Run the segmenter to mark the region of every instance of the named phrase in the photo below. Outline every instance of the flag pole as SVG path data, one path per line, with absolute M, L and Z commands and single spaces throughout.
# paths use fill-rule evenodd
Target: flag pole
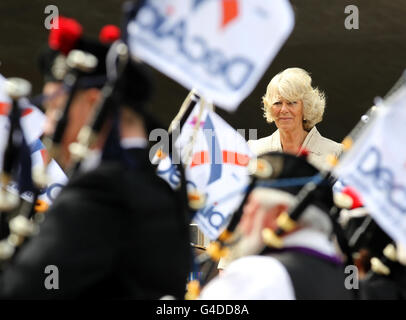
M 155 156 L 152 160 L 152 164 L 159 165 L 160 161 L 167 157 L 168 155 L 171 156 L 173 155 L 173 147 L 179 137 L 173 134 L 180 131 L 189 116 L 193 110 L 195 106 L 201 99 L 196 90 L 192 89 L 188 94 L 181 106 L 178 112 L 172 120 L 168 129 L 168 145 L 167 152 L 164 152 L 163 148 L 158 149 Z
M 193 155 L 193 148 L 196 141 L 197 135 L 200 128 L 200 126 L 202 122 L 202 116 L 207 104 L 206 100 L 202 97 L 201 96 L 199 108 L 199 112 L 195 123 L 193 129 L 192 134 L 184 148 L 185 152 L 185 158 L 183 162 L 185 168 L 190 165 Z
M 174 129 L 178 127 L 182 127 L 182 126 L 186 120 L 193 108 L 191 104 L 192 104 L 192 100 L 196 100 L 197 96 L 198 97 L 196 89 L 192 89 L 188 94 L 184 101 L 183 102 L 178 112 L 172 121 L 168 129 L 168 132 L 171 133 Z M 187 116 L 186 112 L 188 112 Z

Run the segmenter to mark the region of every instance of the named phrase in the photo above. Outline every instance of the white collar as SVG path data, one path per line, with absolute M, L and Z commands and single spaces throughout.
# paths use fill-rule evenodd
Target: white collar
M 288 235 L 283 238 L 284 242 L 284 248 L 299 247 L 311 249 L 326 255 L 333 257 L 339 257 L 337 248 L 333 242 L 329 238 L 326 234 L 320 231 L 313 229 L 308 228 L 304 228 L 294 232 Z
M 121 139 L 120 143 L 121 145 L 124 149 L 137 148 L 146 148 L 146 147 L 148 143 L 146 139 L 141 137 L 127 137 L 129 138 L 125 138 Z
M 305 149 L 309 148 L 308 146 L 310 143 L 313 137 L 319 135 L 318 130 L 317 131 L 316 126 L 313 126 L 313 127 L 308 133 L 302 145 L 302 149 Z

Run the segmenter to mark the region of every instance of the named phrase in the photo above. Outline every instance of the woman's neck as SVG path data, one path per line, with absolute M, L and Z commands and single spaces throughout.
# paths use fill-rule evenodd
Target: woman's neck
M 292 130 L 286 131 L 288 130 L 279 129 L 280 135 L 280 140 L 283 152 L 294 154 L 296 155 L 300 150 L 305 139 L 308 133 L 308 132 L 303 129 L 303 128 L 299 128 L 292 131 Z

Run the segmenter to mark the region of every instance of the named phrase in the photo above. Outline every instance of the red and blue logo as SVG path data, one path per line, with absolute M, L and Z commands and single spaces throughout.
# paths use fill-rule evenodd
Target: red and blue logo
M 221 5 L 222 9 L 222 20 L 220 26 L 221 29 L 223 29 L 229 25 L 232 22 L 239 16 L 239 1 L 237 0 L 220 0 L 222 1 L 217 1 L 222 4 Z M 193 10 L 195 10 L 199 8 L 202 4 L 210 0 L 194 0 L 193 6 Z

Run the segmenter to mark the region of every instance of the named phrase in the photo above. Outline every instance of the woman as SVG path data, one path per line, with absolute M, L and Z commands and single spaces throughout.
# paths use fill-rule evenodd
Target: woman
M 264 110 L 264 115 L 269 123 L 275 122 L 278 129 L 270 136 L 257 140 L 252 140 L 248 142 L 250 147 L 255 154 L 260 155 L 272 151 L 280 151 L 295 154 L 300 154 L 304 149 L 309 152 L 309 162 L 320 170 L 329 169 L 331 165 L 328 162 L 328 155 L 339 156 L 342 151 L 342 145 L 331 140 L 321 136 L 315 125 L 321 121 L 325 107 L 325 99 L 324 94 L 317 89 L 312 87 L 311 83 L 312 79 L 306 71 L 300 68 L 288 68 L 274 77 L 268 85 L 266 93 L 263 98 Z

